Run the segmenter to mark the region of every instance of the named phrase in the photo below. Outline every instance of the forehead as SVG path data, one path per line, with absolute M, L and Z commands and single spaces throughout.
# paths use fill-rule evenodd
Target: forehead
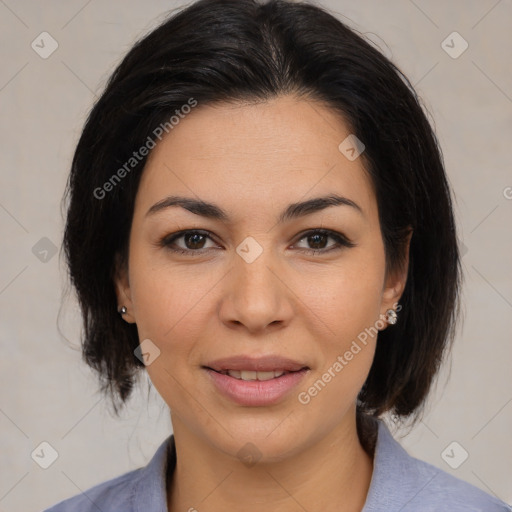
M 291 96 L 284 96 L 263 102 L 247 104 L 220 103 L 213 105 L 199 105 L 173 128 L 152 151 L 146 164 L 139 188 L 136 207 L 149 208 L 167 194 L 184 194 L 227 204 L 226 208 L 250 210 L 253 204 L 270 208 L 299 199 L 335 192 L 353 200 L 367 211 L 376 207 L 372 186 L 361 157 L 350 161 L 338 147 L 351 133 L 341 116 L 320 103 Z

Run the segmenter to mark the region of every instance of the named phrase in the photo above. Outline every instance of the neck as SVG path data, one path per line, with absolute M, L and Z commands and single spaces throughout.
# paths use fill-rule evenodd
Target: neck
M 262 462 L 249 466 L 219 450 L 190 431 L 179 419 L 173 418 L 173 426 L 177 457 L 176 467 L 167 484 L 168 507 L 169 512 L 207 509 L 211 512 L 219 512 L 231 509 L 239 510 L 242 503 L 244 512 L 258 512 L 264 507 L 282 512 L 295 512 L 299 510 L 321 510 L 325 512 L 357 512 L 363 508 L 370 484 L 373 470 L 373 457 L 371 441 L 363 447 L 358 436 L 358 426 L 362 434 L 361 424 L 356 425 L 355 409 L 352 415 L 347 415 L 340 425 L 323 437 L 311 443 L 295 455 L 276 462 Z

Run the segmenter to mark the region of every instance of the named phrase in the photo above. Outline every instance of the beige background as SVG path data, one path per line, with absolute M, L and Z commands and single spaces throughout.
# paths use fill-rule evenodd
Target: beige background
M 66 276 L 59 254 L 43 253 L 53 245 L 60 249 L 63 224 L 60 202 L 73 150 L 86 114 L 114 66 L 136 40 L 163 19 L 167 11 L 183 3 L 170 1 L 75 0 L 71 1 L 0 0 L 0 133 L 1 155 L 0 223 L 2 245 L 0 272 L 0 340 L 2 349 L 0 403 L 0 512 L 37 511 L 105 480 L 145 464 L 171 429 L 167 411 L 154 389 L 147 398 L 148 384 L 138 390 L 122 420 L 111 418 L 98 392 L 95 378 L 80 360 L 80 352 L 69 348 L 65 338 L 78 347 L 79 319 L 74 301 L 61 297 Z M 322 5 L 329 7 L 351 25 L 375 41 L 408 74 L 432 114 L 445 156 L 449 178 L 456 192 L 456 213 L 463 244 L 465 322 L 458 334 L 450 368 L 446 365 L 423 421 L 401 442 L 412 454 L 512 503 L 512 388 L 511 383 L 512 331 L 512 180 L 510 152 L 512 137 L 512 74 L 510 69 L 512 8 L 511 0 L 407 1 L 323 0 Z M 58 451 L 58 459 L 47 469 L 40 468 L 30 456 L 43 440 L 48 442 Z M 30 45 L 45 30 L 58 42 L 58 48 L 47 60 L 40 57 Z M 440 43 L 455 30 L 470 44 L 456 60 L 446 53 Z M 470 455 L 458 469 L 450 468 L 440 454 L 455 440 L 454 458 L 459 459 L 464 448 Z M 460 41 L 455 40 L 453 52 L 461 48 Z

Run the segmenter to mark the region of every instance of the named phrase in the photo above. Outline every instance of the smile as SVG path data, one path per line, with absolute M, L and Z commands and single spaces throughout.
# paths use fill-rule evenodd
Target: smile
M 240 380 L 249 381 L 255 380 L 264 381 L 279 377 L 286 373 L 291 373 L 285 370 L 265 371 L 237 370 L 224 370 L 217 373 L 219 373 L 230 376 Z
M 204 367 L 215 390 L 230 401 L 243 406 L 268 406 L 276 404 L 285 399 L 310 371 L 309 367 L 294 371 L 279 370 L 267 371 L 235 370 L 215 370 L 208 367 Z

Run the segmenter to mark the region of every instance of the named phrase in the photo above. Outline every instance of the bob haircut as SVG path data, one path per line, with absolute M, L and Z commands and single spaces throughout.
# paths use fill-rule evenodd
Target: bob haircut
M 147 157 L 136 151 L 155 142 L 159 126 L 170 132 L 172 116 L 188 111 L 184 106 L 229 102 L 260 102 L 287 94 L 318 102 L 338 114 L 365 147 L 361 159 L 374 187 L 386 257 L 386 269 L 389 273 L 404 264 L 406 241 L 412 227 L 407 282 L 400 303 L 400 321 L 380 332 L 373 364 L 357 399 L 358 418 L 391 413 L 398 419 L 413 415 L 417 419 L 444 355 L 453 342 L 459 310 L 460 260 L 451 196 L 438 141 L 410 82 L 394 64 L 356 33 L 325 10 L 308 3 L 274 0 L 262 3 L 255 0 L 200 0 L 173 15 L 134 45 L 110 77 L 103 92 L 89 114 L 75 151 L 65 197 L 69 202 L 63 243 L 71 282 L 75 288 L 83 315 L 82 354 L 86 363 L 99 373 L 102 392 L 109 395 L 116 415 L 131 394 L 139 370 L 145 366 L 133 353 L 139 344 L 136 324 L 127 324 L 119 314 L 113 279 L 118 263 L 126 266 L 131 223 L 138 186 Z

